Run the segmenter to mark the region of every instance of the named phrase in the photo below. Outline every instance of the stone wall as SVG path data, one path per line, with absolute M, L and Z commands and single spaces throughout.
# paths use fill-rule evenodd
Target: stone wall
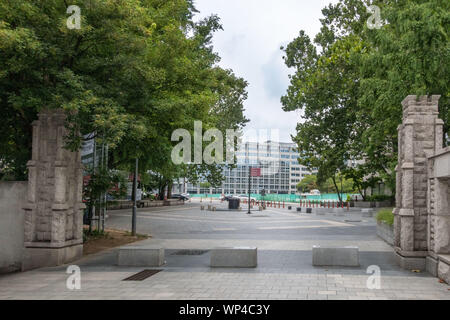
M 443 122 L 439 117 L 438 106 L 439 96 L 426 97 L 408 96 L 403 102 L 403 121 L 399 128 L 399 147 L 397 173 L 397 180 L 396 207 L 394 211 L 394 243 L 399 264 L 406 269 L 426 269 L 432 273 L 438 275 L 438 269 L 442 271 L 444 280 L 449 281 L 450 277 L 443 272 L 448 269 L 448 265 L 440 265 L 448 260 L 450 252 L 450 215 L 448 201 L 450 173 L 450 148 L 443 149 Z
M 0 182 L 0 273 L 12 272 L 21 270 L 24 241 L 23 227 L 24 223 L 24 214 L 22 208 L 26 201 L 27 189 L 27 182 Z
M 394 239 L 393 226 L 389 225 L 382 221 L 378 221 L 377 224 L 377 235 L 387 243 L 391 245 L 394 245 Z
M 428 241 L 429 251 L 429 255 L 427 259 L 427 268 L 430 273 L 437 275 L 448 283 L 450 283 L 450 147 L 441 150 L 428 159 L 428 208 L 429 216 L 428 227 L 429 237 Z

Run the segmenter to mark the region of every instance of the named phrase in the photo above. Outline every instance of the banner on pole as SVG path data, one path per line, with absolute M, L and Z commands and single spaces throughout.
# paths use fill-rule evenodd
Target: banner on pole
M 251 177 L 260 177 L 261 175 L 261 168 L 251 168 Z

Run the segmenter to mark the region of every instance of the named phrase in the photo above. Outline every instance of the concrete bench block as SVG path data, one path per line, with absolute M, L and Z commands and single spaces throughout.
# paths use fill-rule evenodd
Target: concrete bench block
M 312 251 L 313 255 L 313 266 L 352 266 L 354 267 L 359 266 L 359 248 L 355 246 L 341 247 L 328 247 L 314 246 Z
M 317 215 L 325 215 L 327 211 L 326 210 L 325 208 L 313 208 L 313 212 Z
M 212 249 L 211 254 L 211 267 L 234 268 L 257 268 L 257 248 L 251 247 L 235 247 L 233 248 L 216 248 Z
M 361 212 L 362 212 L 362 216 L 365 217 L 373 217 L 374 213 L 374 210 L 372 209 L 362 209 Z
M 165 264 L 165 252 L 163 248 L 134 247 L 130 246 L 131 247 L 123 247 L 118 249 L 117 264 L 119 266 L 124 266 L 147 267 L 159 267 Z

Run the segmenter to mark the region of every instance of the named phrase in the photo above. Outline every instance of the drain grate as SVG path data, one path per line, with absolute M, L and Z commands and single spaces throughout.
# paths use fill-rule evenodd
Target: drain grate
M 164 270 L 144 270 L 127 278 L 122 281 L 142 281 Z
M 179 250 L 175 252 L 170 255 L 187 256 L 197 256 L 205 254 L 210 251 L 208 250 Z

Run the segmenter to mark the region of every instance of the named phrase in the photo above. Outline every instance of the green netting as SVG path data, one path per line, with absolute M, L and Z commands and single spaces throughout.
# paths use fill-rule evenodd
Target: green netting
M 251 194 L 251 197 L 257 199 L 255 200 L 275 201 L 294 202 L 298 202 L 302 199 L 303 200 L 318 201 L 339 201 L 338 193 L 331 193 L 333 194 L 309 195 L 301 197 L 299 195 L 281 194 L 268 194 L 263 197 L 259 194 Z M 220 198 L 222 194 L 193 194 L 192 197 L 195 198 Z M 342 194 L 343 201 L 346 201 L 348 196 L 350 196 L 353 194 Z

